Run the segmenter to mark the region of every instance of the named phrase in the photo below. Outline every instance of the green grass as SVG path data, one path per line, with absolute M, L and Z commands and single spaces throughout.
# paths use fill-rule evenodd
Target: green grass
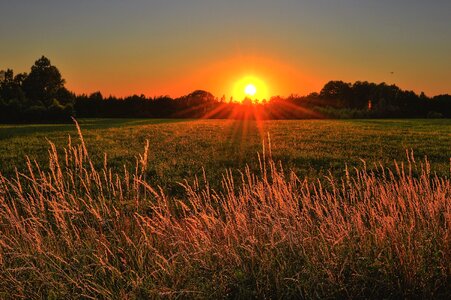
M 403 161 L 406 157 L 406 150 L 413 150 L 417 158 L 428 156 L 434 169 L 440 174 L 448 174 L 451 154 L 451 120 L 344 120 L 266 121 L 259 123 L 252 121 L 212 120 L 157 120 L 135 119 L 85 119 L 79 121 L 91 155 L 97 166 L 102 166 L 105 152 L 113 169 L 122 169 L 124 165 L 131 167 L 135 162 L 134 157 L 141 152 L 147 140 L 150 141 L 150 163 L 147 175 L 150 181 L 172 193 L 179 193 L 181 190 L 177 182 L 201 175 L 203 167 L 214 185 L 220 182 L 223 173 L 230 168 L 234 170 L 242 168 L 248 163 L 253 171 L 258 169 L 257 153 L 262 151 L 262 141 L 270 135 L 273 157 L 276 161 L 280 160 L 287 169 L 292 169 L 300 177 L 321 177 L 330 171 L 337 176 L 343 175 L 344 166 L 354 167 L 362 165 L 362 158 L 371 167 L 373 163 L 382 163 L 390 166 L 394 160 Z M 66 145 L 70 134 L 76 142 L 77 137 L 74 124 L 55 125 L 0 125 L 0 171 L 6 175 L 12 175 L 15 167 L 24 171 L 26 154 L 44 166 L 47 161 L 48 139 L 55 143 L 59 149 Z
M 445 120 L 309 121 L 269 121 L 264 123 L 205 120 L 82 120 L 80 132 L 73 125 L 45 125 L 1 126 L 0 223 L 0 299 L 126 299 L 171 298 L 221 299 L 278 298 L 331 299 L 358 298 L 389 299 L 426 298 L 450 299 L 451 235 L 450 122 Z M 23 162 L 25 153 L 37 161 L 37 165 Z M 406 156 L 405 149 L 412 149 L 418 157 Z M 267 148 L 257 160 L 257 152 L 262 152 L 262 139 Z M 72 135 L 72 143 L 64 149 L 68 135 Z M 13 175 L 15 164 L 22 174 Z M 374 161 L 384 165 L 370 167 Z M 428 155 L 430 162 L 419 157 Z M 47 143 L 46 138 L 58 144 Z M 106 161 L 103 152 L 109 153 Z

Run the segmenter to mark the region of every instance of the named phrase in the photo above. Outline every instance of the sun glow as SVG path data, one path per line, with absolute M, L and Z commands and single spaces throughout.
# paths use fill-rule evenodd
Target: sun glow
M 255 95 L 257 91 L 256 87 L 252 84 L 248 84 L 245 88 L 245 94 L 249 96 L 253 96 Z
M 269 100 L 270 95 L 266 83 L 261 79 L 255 76 L 246 76 L 235 82 L 232 93 L 234 101 L 242 101 L 247 98 L 258 101 Z

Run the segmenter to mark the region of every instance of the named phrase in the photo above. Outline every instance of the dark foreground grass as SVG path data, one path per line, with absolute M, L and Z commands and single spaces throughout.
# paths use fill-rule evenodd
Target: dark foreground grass
M 48 171 L 30 161 L 23 173 L 7 177 L 0 175 L 0 298 L 111 298 L 116 299 L 139 298 L 307 298 L 375 298 L 449 298 L 451 286 L 451 187 L 448 157 L 442 164 L 448 166 L 448 173 L 439 176 L 427 161 L 407 156 L 405 165 L 390 163 L 390 167 L 343 169 L 344 176 L 337 178 L 330 174 L 320 180 L 301 178 L 275 162 L 270 151 L 254 161 L 259 166 L 256 172 L 243 168 L 238 180 L 226 172 L 218 189 L 212 189 L 208 179 L 208 169 L 203 179 L 183 183 L 181 197 L 174 198 L 158 187 L 148 178 L 152 152 L 148 147 L 136 160 L 135 168 L 116 172 L 109 167 L 108 160 L 94 161 L 82 138 L 81 145 L 74 142 L 58 153 L 52 144 L 48 156 Z M 349 128 L 346 123 L 332 124 L 337 135 L 344 134 L 337 126 Z M 328 137 L 331 145 L 340 140 Z M 197 132 L 205 140 L 209 135 Z
M 243 168 L 248 164 L 252 171 L 258 171 L 259 167 L 255 159 L 257 153 L 262 151 L 262 141 L 267 139 L 267 133 L 271 136 L 273 157 L 276 161 L 280 160 L 287 169 L 291 169 L 301 178 L 308 176 L 312 178 L 321 177 L 330 171 L 338 177 L 343 175 L 343 169 L 346 164 L 350 167 L 362 166 L 362 158 L 371 169 L 374 163 L 392 164 L 393 160 L 404 160 L 406 150 L 413 150 L 417 157 L 422 158 L 427 155 L 435 171 L 442 175 L 448 174 L 449 168 L 448 160 L 451 155 L 451 120 L 356 120 L 338 121 L 334 120 L 268 121 L 261 122 L 224 120 L 155 120 L 133 119 L 85 119 L 80 122 L 94 164 L 98 167 L 102 166 L 105 152 L 114 171 L 122 170 L 125 164 L 128 168 L 133 167 L 135 155 L 140 152 L 147 139 L 150 141 L 149 164 L 147 171 L 147 179 L 155 185 L 162 186 L 169 194 L 180 195 L 183 191 L 176 182 L 201 176 L 204 168 L 214 187 L 219 187 L 224 172 L 230 168 L 234 170 Z M 60 150 L 67 142 L 68 135 L 76 133 L 74 124 L 65 125 L 0 125 L 0 171 L 5 175 L 13 175 L 15 167 L 22 171 L 25 167 L 25 156 L 29 155 L 31 160 L 36 160 L 44 167 L 48 166 L 48 137 Z

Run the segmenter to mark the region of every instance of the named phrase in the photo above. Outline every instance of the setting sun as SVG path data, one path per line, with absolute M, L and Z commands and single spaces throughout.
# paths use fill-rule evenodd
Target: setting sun
M 249 96 L 253 96 L 255 95 L 257 91 L 256 87 L 252 84 L 248 84 L 245 89 L 245 94 Z
M 261 101 L 264 99 L 269 100 L 270 96 L 268 88 L 265 82 L 261 79 L 255 76 L 246 76 L 235 82 L 233 89 L 233 94 L 232 92 L 233 98 L 237 101 L 241 101 L 246 98 L 250 98 L 253 100 Z

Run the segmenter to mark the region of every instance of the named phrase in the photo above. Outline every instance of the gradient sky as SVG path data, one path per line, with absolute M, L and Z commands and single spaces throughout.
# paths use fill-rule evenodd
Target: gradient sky
M 162 95 L 180 96 L 196 89 L 206 89 L 218 96 L 231 96 L 235 82 L 246 76 L 255 76 L 265 82 L 271 95 L 304 94 L 320 90 L 326 81 L 338 79 L 346 81 L 364 80 L 397 84 L 402 88 L 432 95 L 451 92 L 451 1 L 447 0 L 277 0 L 129 0 L 79 0 L 75 1 L 53 0 L 0 0 L 0 69 L 12 68 L 17 72 L 27 72 L 34 61 L 44 54 L 59 68 L 67 82 L 67 87 L 78 93 L 89 93 L 99 90 L 105 95 L 125 96 L 134 93 L 151 96 Z

